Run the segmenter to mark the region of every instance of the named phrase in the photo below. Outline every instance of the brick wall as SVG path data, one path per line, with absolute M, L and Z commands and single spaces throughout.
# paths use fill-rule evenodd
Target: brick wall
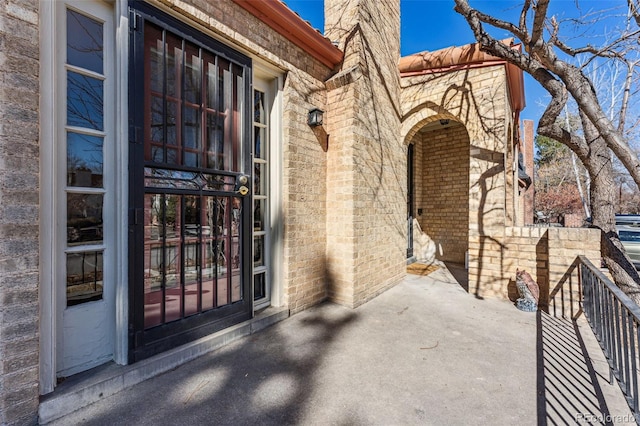
M 417 215 L 421 227 L 434 241 L 438 250 L 436 255 L 439 260 L 464 263 L 468 245 L 469 223 L 469 181 L 470 149 L 468 135 L 464 126 L 456 122 L 451 127 L 439 129 L 437 124 L 436 129 L 419 133 L 421 141 L 415 151 L 420 151 L 420 174 L 416 173 L 415 177 L 416 192 L 420 193 L 420 197 L 416 201 L 416 212 L 422 209 L 422 215 Z
M 329 272 L 329 297 L 336 302 L 355 307 L 398 282 L 405 275 L 406 239 L 406 150 L 400 138 L 399 76 L 397 66 L 399 58 L 399 0 L 380 1 L 370 0 L 351 1 L 327 0 L 325 4 L 326 35 L 332 40 L 339 40 L 346 54 L 340 72 L 328 82 L 327 123 L 331 136 L 328 153 L 327 186 L 327 265 Z
M 38 394 L 39 309 L 38 305 L 39 219 L 39 128 L 38 124 L 39 84 L 39 43 L 38 22 L 39 0 L 4 0 L 0 8 L 0 105 L 0 424 L 34 424 L 37 418 Z
M 503 64 L 488 67 L 466 69 L 444 73 L 435 73 L 403 78 L 401 96 L 403 114 L 402 133 L 406 143 L 417 142 L 421 129 L 441 119 L 448 119 L 462 124 L 468 136 L 469 149 L 468 172 L 468 221 L 470 277 L 486 250 L 499 251 L 505 225 L 510 225 L 513 215 L 514 193 L 508 188 L 513 179 L 506 167 L 513 138 L 509 131 L 513 126 L 507 95 L 506 74 Z M 503 286 L 499 278 L 494 284 L 493 271 L 501 266 L 484 263 L 482 271 L 489 273 L 488 278 L 476 283 L 476 288 L 469 288 L 479 294 L 484 292 L 495 293 L 493 286 Z M 449 225 L 443 223 L 444 229 L 432 229 L 431 233 L 444 235 Z M 439 187 L 433 188 L 434 192 L 447 191 L 447 186 L 442 183 Z M 424 194 L 417 202 L 428 205 L 429 201 Z M 423 230 L 430 226 L 424 221 Z M 429 159 L 422 159 L 426 164 Z
M 516 269 L 525 269 L 540 286 L 540 306 L 546 309 L 554 295 L 567 291 L 564 277 L 578 255 L 584 255 L 596 266 L 600 264 L 600 235 L 598 230 L 581 228 L 505 227 L 503 235 L 472 239 L 470 244 L 471 264 L 469 271 L 469 291 L 481 297 L 497 297 L 514 300 L 518 297 L 515 282 Z M 579 290 L 574 286 L 572 292 Z M 571 298 L 565 297 L 567 302 Z

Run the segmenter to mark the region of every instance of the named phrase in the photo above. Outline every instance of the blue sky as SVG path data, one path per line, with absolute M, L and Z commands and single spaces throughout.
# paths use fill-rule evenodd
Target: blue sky
M 414 53 L 427 50 L 431 51 L 455 45 L 457 46 L 475 42 L 474 36 L 465 20 L 453 10 L 454 4 L 453 0 L 401 0 L 401 55 L 405 56 Z M 525 74 L 525 93 L 527 106 L 521 114 L 521 118 L 534 120 L 536 124 L 549 98 L 539 84 Z M 322 31 L 324 27 L 324 17 L 323 0 L 283 0 L 287 5 L 316 28 Z M 470 2 L 472 6 L 482 11 L 516 23 L 522 2 L 502 0 L 484 1 L 474 0 Z M 605 3 L 598 1 L 583 0 L 578 3 L 577 0 L 559 0 L 551 3 L 561 15 L 565 11 L 576 11 L 576 4 L 579 4 L 583 12 L 593 8 L 602 8 Z M 508 37 L 508 34 L 494 31 L 491 33 L 497 37 Z

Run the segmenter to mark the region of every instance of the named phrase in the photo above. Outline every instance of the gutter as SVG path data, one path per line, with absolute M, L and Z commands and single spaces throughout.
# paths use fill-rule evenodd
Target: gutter
M 480 68 L 501 65 L 505 66 L 506 73 L 509 90 L 509 100 L 512 108 L 516 113 L 516 117 L 526 106 L 524 87 L 523 71 L 516 66 L 502 59 L 486 53 L 480 50 L 478 44 L 472 44 L 460 47 L 453 47 L 433 52 L 424 52 L 400 58 L 399 64 L 400 78 L 476 68 Z M 511 45 L 512 48 L 520 50 L 521 44 Z M 503 41 L 511 44 L 511 39 Z
M 343 52 L 335 46 L 326 38 L 279 0 L 231 0 L 236 4 L 249 12 L 267 25 L 329 68 L 333 69 L 343 61 Z

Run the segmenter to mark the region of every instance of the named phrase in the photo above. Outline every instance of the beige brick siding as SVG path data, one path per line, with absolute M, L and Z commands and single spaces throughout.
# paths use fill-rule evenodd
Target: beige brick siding
M 508 186 L 513 183 L 513 168 L 506 169 L 507 161 L 514 161 L 508 153 L 511 149 L 513 124 L 507 94 L 506 73 L 503 65 L 490 66 L 416 76 L 403 78 L 401 96 L 403 113 L 402 134 L 407 144 L 423 140 L 419 133 L 424 127 L 441 119 L 448 119 L 462 124 L 468 136 L 469 146 L 468 175 L 468 236 L 470 290 L 479 293 L 498 294 L 503 286 L 500 263 L 490 260 L 481 264 L 480 260 L 487 251 L 500 251 L 504 227 L 511 224 L 513 218 L 514 194 Z M 444 229 L 433 227 L 429 230 L 438 238 L 448 232 L 448 225 L 443 223 Z M 433 192 L 448 191 L 448 186 L 441 182 L 440 186 L 432 189 Z M 423 196 L 415 201 L 424 205 L 429 204 L 429 200 Z M 482 280 L 474 283 L 471 278 L 477 276 L 478 272 L 482 272 Z M 426 220 L 421 220 L 424 230 L 430 227 Z M 429 163 L 429 158 L 422 158 L 423 163 Z M 451 206 L 453 210 L 461 207 Z
M 550 304 L 550 295 L 560 294 L 568 289 L 563 287 L 563 278 L 578 255 L 584 255 L 596 266 L 600 266 L 600 235 L 598 230 L 581 228 L 506 227 L 503 235 L 499 236 L 471 238 L 470 246 L 469 291 L 481 297 L 497 297 L 514 300 L 518 297 L 515 282 L 516 269 L 527 270 L 540 286 L 540 306 L 546 309 Z M 577 292 L 577 286 L 571 289 Z M 576 295 L 573 300 L 578 300 Z
M 295 313 L 327 298 L 325 258 L 326 239 L 325 230 L 325 219 L 327 211 L 326 198 L 326 171 L 327 157 L 318 139 L 306 123 L 308 111 L 314 107 L 325 109 L 324 84 L 299 71 L 290 71 L 284 87 L 283 150 L 283 200 L 284 242 L 283 271 L 284 303 Z M 307 91 L 300 93 L 300 87 L 305 87 Z
M 406 150 L 400 137 L 399 80 L 397 65 L 399 57 L 399 4 L 398 0 L 376 1 L 372 0 L 350 1 L 329 0 L 325 2 L 325 19 L 328 38 L 339 40 L 346 53 L 340 74 L 328 86 L 328 131 L 331 135 L 329 143 L 327 187 L 327 265 L 329 272 L 329 295 L 331 300 L 350 306 L 358 306 L 398 282 L 405 274 L 406 240 Z
M 39 221 L 39 153 L 38 145 L 39 129 L 39 39 L 38 24 L 39 4 L 38 0 L 5 0 L 0 8 L 0 105 L 0 424 L 32 424 L 36 422 L 38 399 L 39 307 L 38 303 Z
M 462 124 L 456 123 L 451 127 L 422 132 L 417 135 L 420 141 L 416 143 L 416 151 L 420 152 L 419 158 L 420 164 L 416 171 L 415 178 L 416 193 L 420 194 L 416 201 L 415 212 L 422 229 L 432 238 L 437 248 L 437 259 L 464 264 L 468 243 L 469 221 L 469 170 L 470 150 L 468 134 Z M 417 214 L 422 209 L 422 215 Z

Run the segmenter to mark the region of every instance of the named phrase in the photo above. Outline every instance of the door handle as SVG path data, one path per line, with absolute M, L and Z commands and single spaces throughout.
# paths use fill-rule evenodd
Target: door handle
M 239 175 L 236 179 L 236 193 L 242 196 L 246 196 L 249 192 L 248 184 L 249 182 L 249 176 L 247 175 Z

